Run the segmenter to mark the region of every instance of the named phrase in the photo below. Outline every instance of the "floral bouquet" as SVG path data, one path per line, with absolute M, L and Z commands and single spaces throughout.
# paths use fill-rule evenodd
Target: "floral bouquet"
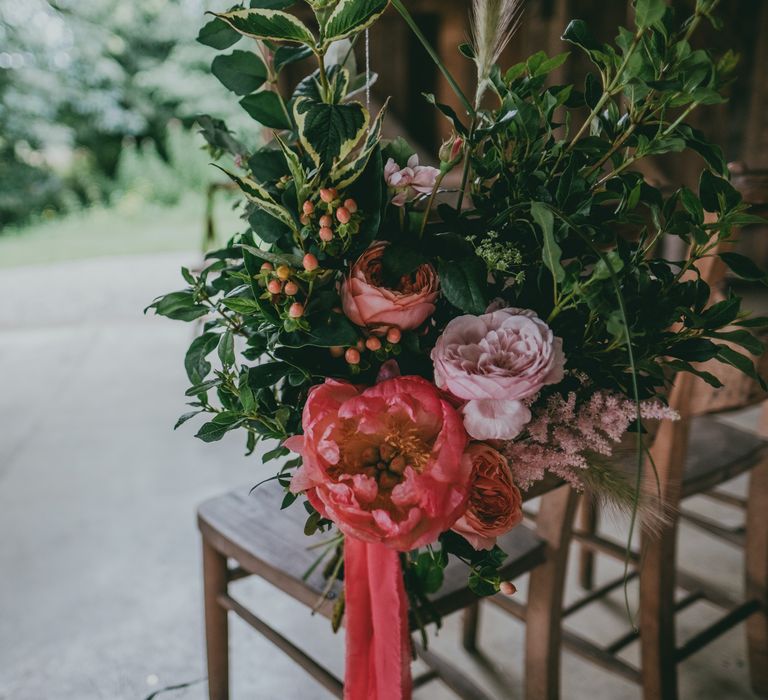
M 720 102 L 737 62 L 731 53 L 717 59 L 689 43 L 701 21 L 714 23 L 717 0 L 697 0 L 692 16 L 680 18 L 661 0 L 636 0 L 634 27 L 620 29 L 614 44 L 602 43 L 579 19 L 569 23 L 562 38 L 594 64 L 583 88 L 553 84 L 548 76 L 570 57 L 538 54 L 505 70 L 496 63 L 520 16 L 516 0 L 477 0 L 473 5 L 471 42 L 457 48 L 477 67 L 477 90 L 470 100 L 426 41 L 401 0 L 307 0 L 290 13 L 291 0 L 257 0 L 216 16 L 201 30 L 200 41 L 222 51 L 248 36 L 252 49 L 217 55 L 211 69 L 267 133 L 265 145 L 250 154 L 222 122 L 207 116 L 199 120 L 212 154 L 243 193 L 243 228 L 224 249 L 209 253 L 201 272 L 181 271 L 189 287 L 157 299 L 150 308 L 172 319 L 204 322 L 185 358 L 193 410 L 178 421 L 209 413 L 196 436 L 209 443 L 238 428 L 246 433 L 249 455 L 261 440 L 278 441 L 261 459 L 278 463 L 272 475 L 285 489 L 283 509 L 300 498 L 307 512 L 306 533 L 337 528 L 340 534 L 323 554 L 343 563 L 346 595 L 338 604 L 336 624 L 347 607 L 348 698 L 373 697 L 380 678 L 409 695 L 407 611 L 438 590 L 451 555 L 469 565 L 469 586 L 480 596 L 513 589 L 496 573 L 505 556 L 494 541 L 522 521 L 521 492 L 547 475 L 636 509 L 640 491 L 608 459 L 627 434 L 635 435 L 641 460 L 645 420 L 675 417 L 663 401 L 675 372 L 692 372 L 716 387 L 720 381 L 699 364 L 718 360 L 758 379 L 750 356 L 763 351 L 750 329 L 766 322 L 747 318 L 733 294 L 713 304 L 698 264 L 716 254 L 742 279 L 764 280 L 763 273 L 746 257 L 718 250 L 734 228 L 754 221 L 731 184 L 721 150 L 685 121 L 693 109 Z M 374 117 L 365 98 L 376 75 L 356 68 L 357 41 L 390 5 L 411 26 L 457 94 L 461 111 L 426 98 L 447 118 L 452 134 L 430 166 L 402 139 L 386 142 L 381 137 L 386 106 Z M 661 192 L 634 166 L 644 158 L 688 149 L 702 156 L 700 188 Z M 280 72 L 289 64 L 312 58 L 315 67 L 290 93 L 280 89 Z M 690 253 L 682 260 L 662 258 L 659 243 L 669 236 L 683 240 Z M 383 644 L 401 660 L 378 670 Z

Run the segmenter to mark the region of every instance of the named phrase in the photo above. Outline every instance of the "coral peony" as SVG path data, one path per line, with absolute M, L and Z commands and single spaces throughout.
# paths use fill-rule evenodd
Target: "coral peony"
M 383 543 L 398 550 L 409 550 L 435 541 L 440 533 L 450 528 L 465 511 L 472 465 L 464 454 L 468 439 L 459 416 L 433 385 L 420 377 L 407 376 L 388 379 L 366 389 L 330 379 L 310 391 L 303 413 L 304 435 L 290 438 L 284 444 L 302 455 L 303 464 L 293 477 L 290 488 L 294 493 L 306 491 L 310 501 L 322 515 L 334 521 L 345 534 L 368 542 Z
M 505 458 L 493 448 L 483 443 L 472 443 L 466 451 L 472 462 L 472 471 L 469 500 L 466 512 L 454 525 L 452 529 L 466 539 L 477 549 L 489 549 L 493 547 L 498 537 L 508 532 L 522 521 L 522 497 L 518 488 L 514 485 L 510 468 Z
M 439 169 L 432 167 L 419 165 L 419 156 L 415 154 L 409 158 L 406 167 L 402 168 L 390 157 L 385 165 L 384 176 L 388 186 L 395 191 L 391 204 L 401 207 L 421 194 L 431 194 L 440 173 Z
M 432 352 L 437 386 L 467 402 L 462 409 L 466 430 L 475 439 L 514 439 L 531 419 L 530 410 L 523 400 L 535 395 L 543 386 L 560 382 L 563 378 L 564 358 L 561 339 L 554 336 L 550 328 L 531 311 L 508 308 L 477 317 L 466 315 L 455 318 L 446 327 Z
M 434 313 L 439 286 L 437 273 L 431 264 L 422 264 L 411 274 L 402 277 L 395 288 L 383 287 L 383 255 L 388 242 L 374 242 L 353 266 L 348 277 L 342 284 L 341 293 L 343 308 L 346 315 L 356 325 L 369 328 L 373 333 L 383 336 L 391 326 L 405 331 L 418 327 Z

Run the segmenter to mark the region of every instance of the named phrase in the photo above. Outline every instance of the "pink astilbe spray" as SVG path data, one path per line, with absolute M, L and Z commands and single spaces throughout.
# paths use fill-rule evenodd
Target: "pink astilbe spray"
M 606 458 L 611 457 L 631 424 L 636 418 L 637 409 L 634 401 L 618 394 L 598 391 L 586 401 L 578 403 L 576 394 L 571 392 L 566 396 L 556 394 L 550 397 L 544 406 L 533 410 L 533 417 L 527 428 L 527 436 L 520 440 L 505 443 L 501 451 L 506 456 L 518 485 L 525 490 L 534 482 L 541 480 L 548 471 L 565 480 L 579 490 L 584 488 L 583 472 L 590 466 L 590 459 L 596 455 Z M 678 414 L 658 400 L 641 401 L 641 415 L 644 420 L 677 420 Z

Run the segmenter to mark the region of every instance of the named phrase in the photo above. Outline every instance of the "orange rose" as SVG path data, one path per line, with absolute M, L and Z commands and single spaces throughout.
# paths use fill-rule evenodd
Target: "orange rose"
M 470 457 L 473 469 L 470 484 L 470 493 L 467 509 L 464 514 L 454 525 L 452 530 L 463 536 L 476 549 L 489 549 L 494 546 L 496 538 L 508 532 L 522 521 L 522 497 L 518 488 L 514 485 L 510 468 L 504 456 L 484 443 L 472 443 L 467 449 L 466 454 Z

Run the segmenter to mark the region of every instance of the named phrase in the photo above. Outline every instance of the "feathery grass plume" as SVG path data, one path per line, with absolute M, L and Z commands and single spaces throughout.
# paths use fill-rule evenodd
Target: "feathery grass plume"
M 471 31 L 478 81 L 475 103 L 478 107 L 483 95 L 488 87 L 491 70 L 519 26 L 522 14 L 523 0 L 473 0 L 471 23 Z

